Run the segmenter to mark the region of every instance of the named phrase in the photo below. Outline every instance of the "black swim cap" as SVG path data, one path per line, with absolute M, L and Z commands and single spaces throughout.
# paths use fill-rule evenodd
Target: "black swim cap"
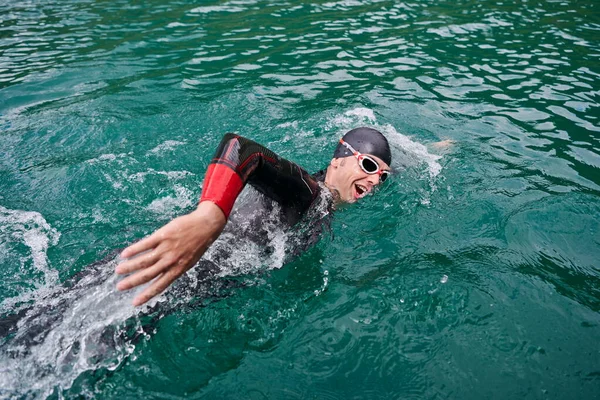
M 364 127 L 360 127 L 349 131 L 344 135 L 342 139 L 349 144 L 360 153 L 373 155 L 378 157 L 391 167 L 391 153 L 388 141 L 382 133 L 375 129 Z M 334 158 L 341 158 L 351 156 L 353 155 L 346 147 L 339 143 L 334 152 Z

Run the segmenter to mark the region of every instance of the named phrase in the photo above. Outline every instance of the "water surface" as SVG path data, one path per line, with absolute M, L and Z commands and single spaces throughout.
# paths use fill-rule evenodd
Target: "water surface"
M 259 399 L 596 398 L 600 395 L 600 158 L 598 97 L 600 93 L 600 12 L 595 1 L 312 1 L 79 1 L 35 0 L 0 4 L 0 314 L 7 315 L 31 306 L 69 305 L 41 344 L 23 349 L 8 340 L 0 343 L 0 398 L 50 397 Z M 254 139 L 313 172 L 325 166 L 340 135 L 358 125 L 374 126 L 390 137 L 397 175 L 374 196 L 336 213 L 332 236 L 284 267 L 280 252 L 264 258 L 252 248 L 223 243 L 240 261 L 229 277 L 240 284 L 221 287 L 198 307 L 184 307 L 155 321 L 149 333 L 140 329 L 147 321 L 128 305 L 131 296 L 114 293 L 113 259 L 97 266 L 101 272 L 68 292 L 60 285 L 105 255 L 153 231 L 171 218 L 194 209 L 210 157 L 225 131 L 234 131 Z M 138 339 L 103 348 L 100 335 L 109 332 L 142 332 Z M 286 233 L 273 230 L 273 243 L 283 252 L 288 245 Z M 195 304 L 200 296 L 189 295 L 181 300 Z M 454 141 L 445 148 L 433 144 L 442 140 Z

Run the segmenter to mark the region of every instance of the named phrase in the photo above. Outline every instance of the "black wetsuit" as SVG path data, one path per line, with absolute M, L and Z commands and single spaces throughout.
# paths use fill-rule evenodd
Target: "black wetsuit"
M 272 244 L 273 226 L 277 226 L 289 238 L 286 248 L 287 259 L 298 255 L 318 241 L 324 229 L 328 230 L 333 204 L 333 200 L 328 190 L 324 189 L 325 171 L 320 171 L 313 176 L 297 165 L 282 158 L 260 144 L 233 134 L 225 134 L 208 168 L 203 186 L 201 201 L 211 201 L 218 205 L 230 220 L 221 237 L 211 248 L 211 254 L 202 258 L 194 269 L 177 280 L 167 295 L 173 298 L 182 298 L 214 296 L 216 286 L 225 284 L 212 279 L 225 269 L 235 274 L 236 257 L 231 251 L 242 240 L 249 240 L 262 248 L 262 255 L 267 256 L 274 251 Z M 27 316 L 29 328 L 32 332 L 40 332 L 62 318 L 59 308 L 50 313 L 48 307 L 41 304 L 20 310 L 17 314 L 0 318 L 0 336 L 4 336 L 15 329 L 18 321 Z M 116 257 L 113 251 L 108 257 L 87 267 L 61 287 L 56 288 L 55 296 L 66 291 L 80 291 L 83 295 L 88 288 L 98 284 L 113 273 L 105 268 Z M 232 214 L 233 205 L 246 183 L 262 194 L 247 196 Z M 97 279 L 81 279 L 94 274 Z M 173 301 L 172 307 L 177 307 L 177 301 Z M 40 314 L 48 317 L 40 320 Z M 37 321 L 39 327 L 32 326 Z M 66 302 L 73 299 L 65 298 Z

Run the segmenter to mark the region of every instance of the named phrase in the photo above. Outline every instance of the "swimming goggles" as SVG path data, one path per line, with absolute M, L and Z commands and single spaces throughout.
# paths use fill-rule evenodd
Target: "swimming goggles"
M 340 139 L 340 143 L 344 146 L 357 158 L 359 165 L 364 172 L 371 175 L 374 174 L 378 174 L 379 178 L 382 183 L 388 178 L 390 174 L 389 171 L 382 170 L 376 160 L 355 150 L 351 145 L 347 143 L 342 139 Z

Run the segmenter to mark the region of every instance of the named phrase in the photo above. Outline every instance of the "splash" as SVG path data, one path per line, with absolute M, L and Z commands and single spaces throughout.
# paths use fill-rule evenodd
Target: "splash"
M 238 199 L 228 225 L 223 233 L 204 256 L 206 260 L 219 264 L 220 268 L 219 277 L 234 276 L 245 274 L 253 274 L 271 269 L 278 269 L 284 265 L 291 235 L 282 225 L 280 219 L 281 207 L 274 203 L 272 210 L 267 211 L 260 205 L 263 195 L 251 187 L 246 187 Z M 240 237 L 256 237 L 264 236 L 262 240 L 240 240 Z
M 154 200 L 147 207 L 148 210 L 154 213 L 173 216 L 183 210 L 192 206 L 196 200 L 195 195 L 192 191 L 180 185 L 174 185 L 175 196 L 168 196 Z
M 114 369 L 135 349 L 134 341 L 126 339 L 145 334 L 138 319 L 131 319 L 139 313 L 131 304 L 131 293 L 118 292 L 114 289 L 118 279 L 113 271 L 118 259 L 114 259 L 96 264 L 73 286 L 54 286 L 28 309 L 23 310 L 13 332 L 0 347 L 0 388 L 10 395 L 31 396 L 43 398 L 50 396 L 56 389 L 60 391 L 69 389 L 76 378 L 84 372 L 101 368 Z M 155 300 L 150 307 L 160 300 Z
M 47 397 L 54 391 L 54 387 L 67 388 L 82 371 L 102 367 L 111 368 L 120 362 L 123 353 L 130 352 L 131 346 L 110 346 L 114 350 L 111 356 L 107 350 L 107 327 L 126 320 L 135 314 L 130 302 L 130 296 L 115 291 L 116 278 L 112 273 L 115 264 L 102 264 L 104 268 L 92 267 L 90 273 L 71 288 L 59 284 L 57 271 L 51 268 L 47 255 L 48 248 L 57 244 L 61 234 L 49 225 L 39 212 L 11 210 L 0 206 L 0 237 L 3 243 L 2 259 L 6 260 L 5 267 L 9 269 L 15 258 L 14 250 L 24 245 L 31 251 L 21 259 L 21 274 L 12 274 L 13 279 L 21 281 L 31 280 L 31 272 L 38 271 L 43 273 L 43 279 L 35 289 L 4 300 L 0 309 L 3 315 L 0 326 L 10 336 L 0 338 L 0 398 L 26 396 Z M 120 334 L 119 329 L 115 328 L 112 334 Z M 33 271 L 22 266 L 33 265 Z M 34 300 L 33 306 L 23 306 Z
M 244 215 L 245 226 L 231 226 L 213 245 L 199 263 L 166 292 L 141 308 L 134 308 L 130 301 L 148 285 L 126 292 L 118 292 L 115 287 L 120 278 L 113 271 L 120 260 L 115 252 L 105 259 L 86 267 L 79 275 L 62 284 L 55 278 L 49 279 L 42 290 L 35 290 L 35 302 L 28 308 L 5 308 L 5 316 L 0 321 L 0 329 L 5 337 L 0 337 L 0 397 L 31 397 L 42 398 L 66 395 L 78 377 L 87 372 L 99 370 L 114 370 L 133 354 L 139 340 L 145 340 L 159 327 L 158 322 L 164 314 L 218 296 L 228 277 L 250 274 L 254 276 L 263 271 L 284 266 L 290 234 L 278 223 L 280 208 L 258 210 L 251 201 L 260 195 L 251 189 L 241 199 L 241 206 L 253 210 L 253 215 Z M 44 238 L 30 257 L 41 268 L 50 269 L 45 253 L 49 244 L 55 244 L 59 236 L 38 213 L 16 212 L 1 208 L 0 221 L 11 221 L 12 232 L 24 231 L 18 238 L 23 244 L 28 242 L 25 226 L 33 226 L 45 233 Z M 266 243 L 256 243 L 251 240 L 240 240 L 240 231 L 253 231 L 258 227 L 265 232 Z M 260 225 L 253 224 L 253 218 L 262 221 Z
M 438 161 L 443 157 L 430 153 L 425 145 L 414 141 L 405 135 L 401 134 L 392 126 L 388 124 L 379 127 L 378 129 L 386 135 L 393 149 L 398 150 L 395 159 L 402 159 L 402 163 L 410 167 L 411 160 L 414 164 L 422 163 L 426 164 L 429 176 L 432 179 L 438 176 L 442 169 L 442 168 Z
M 51 227 L 40 213 L 31 211 L 11 210 L 0 206 L 0 240 L 2 244 L 0 258 L 3 262 L 14 259 L 21 259 L 21 271 L 9 271 L 4 267 L 5 271 L 11 273 L 11 279 L 5 278 L 4 283 L 31 275 L 32 269 L 42 273 L 43 281 L 38 283 L 38 287 L 55 283 L 58 279 L 58 273 L 48 267 L 47 248 L 57 244 L 61 234 L 55 229 Z M 0 306 L 0 312 L 13 307 L 17 303 L 29 300 L 29 294 L 16 299 L 5 299 Z M 22 257 L 17 250 L 19 244 L 23 244 L 29 249 L 28 256 Z
M 366 123 L 373 124 L 377 121 L 373 110 L 366 108 L 359 107 L 354 109 L 347 111 L 342 115 L 338 115 L 332 119 L 331 123 L 328 124 L 329 127 L 344 127 L 345 131 L 351 129 L 357 126 L 361 123 Z

